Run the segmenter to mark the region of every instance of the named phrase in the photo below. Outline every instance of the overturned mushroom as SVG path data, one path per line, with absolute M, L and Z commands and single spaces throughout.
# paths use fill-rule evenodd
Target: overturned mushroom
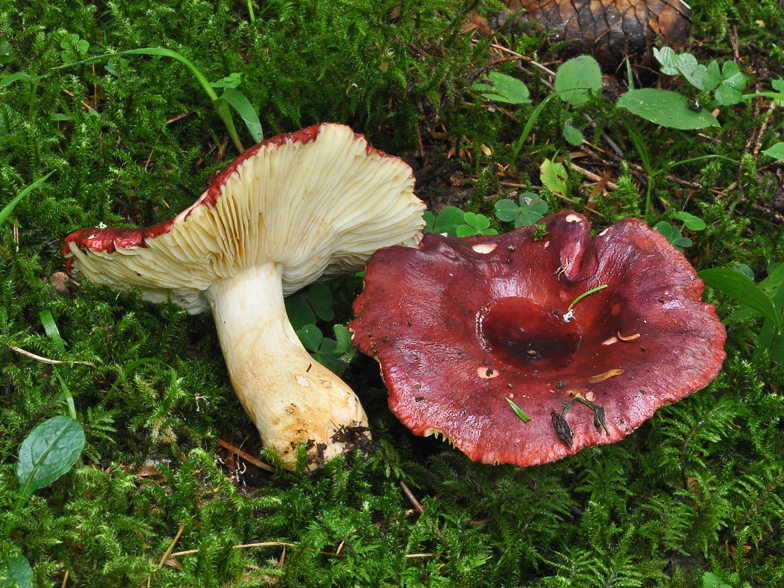
M 525 22 L 536 23 L 547 29 L 555 29 L 554 42 L 571 41 L 563 51 L 564 57 L 585 54 L 592 55 L 610 73 L 614 72 L 628 55 L 633 62 L 648 67 L 652 65 L 652 48 L 658 40 L 677 50 L 686 46 L 691 25 L 691 11 L 689 6 L 680 0 L 502 0 L 508 9 L 493 16 L 489 22 L 474 12 L 468 17 L 477 27 L 480 35 L 488 36 L 501 27 L 524 28 L 518 26 Z M 514 22 L 506 22 L 514 15 Z
M 583 447 L 619 441 L 636 429 L 661 406 L 675 402 L 706 385 L 717 375 L 724 358 L 725 332 L 711 305 L 700 302 L 703 286 L 688 261 L 659 234 L 637 219 L 623 219 L 592 240 L 589 224 L 584 217 L 568 210 L 542 219 L 548 235 L 535 241 L 533 226 L 502 235 L 456 238 L 426 234 L 418 250 L 395 247 L 379 250 L 368 260 L 364 291 L 353 305 L 357 318 L 349 325 L 361 350 L 379 359 L 392 410 L 416 435 L 444 435 L 473 460 L 489 463 L 540 464 L 573 454 Z
M 313 360 L 302 346 L 286 315 L 283 297 L 319 279 L 361 269 L 367 259 L 377 248 L 398 244 L 415 246 L 421 237 L 423 203 L 413 195 L 414 178 L 406 163 L 369 147 L 364 138 L 343 125 L 325 124 L 265 140 L 234 161 L 193 205 L 169 221 L 150 228 L 133 230 L 86 228 L 67 236 L 64 251 L 70 270 L 76 270 L 95 283 L 121 290 L 139 287 L 142 297 L 154 301 L 170 300 L 195 314 L 211 309 L 232 383 L 243 406 L 259 430 L 265 447 L 274 449 L 289 468 L 294 466 L 298 440 L 307 442 L 315 466 L 345 449 L 338 432 L 350 427 L 367 427 L 367 418 L 354 392 L 334 374 Z

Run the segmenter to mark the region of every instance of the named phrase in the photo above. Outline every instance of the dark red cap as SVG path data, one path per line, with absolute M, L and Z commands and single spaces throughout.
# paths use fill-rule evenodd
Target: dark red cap
M 724 357 L 725 331 L 712 305 L 701 302 L 703 284 L 687 260 L 659 233 L 637 219 L 623 219 L 592 239 L 588 220 L 569 210 L 542 219 L 548 234 L 535 241 L 533 226 L 502 235 L 458 238 L 427 234 L 418 249 L 392 247 L 379 250 L 368 260 L 364 291 L 354 303 L 356 318 L 350 326 L 360 350 L 379 359 L 392 410 L 416 435 L 443 434 L 474 461 L 528 466 L 553 461 L 593 445 L 620 441 L 663 406 L 677 401 L 709 383 L 719 373 Z M 531 420 L 524 423 L 510 404 L 511 399 Z M 572 305 L 575 298 L 597 289 Z

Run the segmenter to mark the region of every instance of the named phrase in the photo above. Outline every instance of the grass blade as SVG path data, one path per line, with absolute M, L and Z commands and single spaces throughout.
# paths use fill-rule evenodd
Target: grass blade
M 715 268 L 701 271 L 697 274 L 705 283 L 720 290 L 737 301 L 749 307 L 763 315 L 767 319 L 771 320 L 777 333 L 780 329 L 780 320 L 772 301 L 757 285 L 744 275 L 734 270 L 725 268 Z
M 41 178 L 40 178 L 30 185 L 25 188 L 8 204 L 0 212 L 0 226 L 4 222 L 11 213 L 15 207 L 25 196 L 44 182 L 55 172 L 53 171 Z

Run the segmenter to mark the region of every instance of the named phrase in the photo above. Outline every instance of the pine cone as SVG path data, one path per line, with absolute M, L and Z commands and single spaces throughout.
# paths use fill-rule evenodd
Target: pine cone
M 573 40 L 561 55 L 566 58 L 581 54 L 591 54 L 608 73 L 614 72 L 622 65 L 625 55 L 629 56 L 632 62 L 649 68 L 653 60 L 651 48 L 659 37 L 667 45 L 676 50 L 683 48 L 687 42 L 691 24 L 691 12 L 689 7 L 679 0 L 502 0 L 508 7 L 508 11 L 502 11 L 487 21 L 474 12 L 468 19 L 475 24 L 479 35 L 488 36 L 503 26 L 518 27 L 521 23 L 532 22 L 540 23 L 546 30 L 555 29 L 554 41 Z M 510 16 L 521 9 L 527 10 L 516 17 L 512 23 L 507 23 Z

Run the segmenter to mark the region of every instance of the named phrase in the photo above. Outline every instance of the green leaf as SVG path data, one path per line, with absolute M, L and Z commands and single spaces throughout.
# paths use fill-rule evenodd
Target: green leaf
M 784 284 L 784 262 L 768 268 L 768 276 L 759 283 L 759 288 L 774 300 L 774 305 L 779 311 L 783 305 L 776 305 L 775 299 L 784 293 L 784 289 L 781 284 Z
M 12 109 L 5 103 L 0 103 L 0 138 L 7 134 L 10 130 L 11 120 L 13 113 Z
M 306 349 L 312 352 L 318 352 L 323 339 L 323 335 L 320 329 L 313 324 L 309 324 L 298 330 L 296 332 L 302 343 Z
M 568 186 L 566 182 L 567 176 L 566 171 L 562 163 L 556 163 L 549 159 L 545 159 L 541 166 L 541 174 L 540 178 L 542 182 L 551 192 L 566 195 L 568 191 Z
M 565 139 L 571 144 L 576 146 L 582 144 L 583 140 L 583 136 L 581 131 L 573 126 L 572 123 L 573 119 L 569 118 L 565 123 L 563 133 Z
M 717 87 L 721 82 L 722 78 L 720 69 L 717 61 L 713 60 L 709 65 L 703 79 L 703 86 L 705 91 L 711 91 Z
M 457 236 L 457 227 L 464 224 L 464 219 L 465 213 L 457 207 L 451 206 L 446 206 L 441 209 L 438 215 L 433 231 L 434 233 L 445 234 L 452 236 Z
M 463 237 L 474 236 L 479 235 L 481 231 L 469 225 L 461 225 L 456 228 L 456 237 Z
M 344 325 L 336 324 L 333 329 L 336 339 L 337 347 L 337 351 L 341 353 L 348 353 L 353 347 L 351 331 Z
M 520 196 L 520 210 L 519 214 L 515 220 L 515 228 L 519 228 L 525 226 L 532 226 L 537 222 L 547 213 L 549 206 L 547 202 L 530 193 L 526 193 Z
M 520 207 L 512 201 L 507 199 L 497 201 L 495 204 L 496 216 L 499 220 L 506 222 L 514 221 L 517 217 L 520 211 Z
M 676 227 L 674 227 L 669 223 L 665 221 L 661 221 L 654 226 L 654 229 L 658 231 L 664 235 L 670 243 L 682 252 L 682 248 L 687 248 L 692 246 L 692 241 L 682 235 L 681 231 Z
M 121 75 L 123 69 L 127 69 L 129 66 L 129 61 L 125 59 L 112 57 L 107 62 L 104 68 L 111 74 L 118 77 Z
M 738 103 L 742 100 L 742 96 L 741 92 L 723 83 L 721 84 L 715 92 L 714 96 L 719 105 L 730 106 Z
M 6 41 L 2 42 L 4 43 L 0 43 L 0 65 L 7 65 L 13 61 L 12 46 Z
M 780 328 L 779 316 L 775 309 L 772 301 L 761 289 L 745 276 L 739 272 L 726 268 L 714 268 L 700 271 L 698 275 L 705 283 L 720 290 L 737 301 L 760 313 L 772 322 L 777 333 Z
M 677 93 L 658 89 L 642 89 L 628 91 L 617 101 L 617 106 L 628 110 L 634 114 L 657 124 L 668 127 L 685 130 L 696 129 L 714 126 L 720 126 L 718 121 L 706 109 L 696 112 L 689 109 L 686 97 Z
M 704 92 L 703 79 L 707 72 L 707 68 L 697 62 L 696 58 L 691 54 L 685 53 L 680 56 L 680 63 L 678 66 L 678 70 L 690 84 L 699 90 Z
M 65 345 L 50 311 L 46 310 L 39 313 L 42 323 L 46 332 L 47 336 L 54 340 L 59 350 L 62 354 L 66 353 Z
M 752 281 L 754 281 L 754 275 L 753 271 L 749 265 L 742 263 L 736 263 L 729 267 L 740 273 L 748 278 Z
M 703 220 L 689 213 L 683 211 L 679 211 L 672 216 L 684 222 L 687 228 L 693 231 L 700 231 L 704 230 L 708 227 Z
M 214 88 L 236 88 L 241 83 L 242 79 L 242 74 L 238 72 L 233 72 L 228 76 L 214 82 L 211 82 L 210 85 Z
M 305 298 L 319 318 L 326 321 L 330 321 L 334 319 L 334 312 L 332 308 L 333 298 L 332 292 L 326 284 L 314 284 L 308 291 Z
M 316 317 L 310 305 L 303 296 L 297 296 L 286 298 L 284 302 L 287 314 L 290 322 L 296 332 L 309 324 L 315 324 Z
M 20 486 L 19 495 L 27 499 L 35 491 L 48 485 L 70 470 L 79 457 L 84 447 L 85 441 L 84 431 L 80 423 L 71 417 L 57 416 L 46 421 L 34 429 L 28 437 L 21 444 L 16 471 Z
M 38 179 L 32 184 L 25 188 L 8 204 L 0 211 L 0 226 L 4 222 L 11 213 L 15 207 L 26 195 L 46 181 L 54 172 L 53 171 L 43 177 Z
M 730 87 L 738 91 L 742 91 L 746 87 L 747 79 L 740 71 L 738 64 L 733 61 L 726 61 L 722 67 L 722 84 Z
M 246 97 L 238 90 L 231 87 L 227 87 L 219 100 L 224 100 L 239 113 L 246 125 L 254 140 L 258 143 L 262 141 L 264 137 L 260 121 L 256 112 Z
M 425 226 L 423 229 L 423 233 L 430 233 L 434 232 L 433 229 L 435 222 L 435 216 L 429 210 L 423 211 L 423 219 L 425 222 Z
M 32 588 L 33 572 L 27 559 L 21 554 L 15 555 L 15 557 L 5 560 L 7 578 L 0 580 L 0 586 L 17 586 L 23 588 Z
M 588 92 L 592 90 L 596 92 L 601 91 L 602 81 L 601 71 L 598 64 L 594 58 L 584 55 L 567 61 L 558 69 L 555 82 L 555 88 L 562 100 L 573 105 L 579 105 L 585 103 L 588 99 Z
M 780 142 L 775 144 L 771 147 L 761 152 L 770 157 L 778 159 L 784 161 L 784 142 Z
M 514 104 L 527 104 L 531 102 L 529 98 L 529 91 L 526 85 L 519 80 L 510 76 L 496 72 L 491 72 L 487 78 L 492 84 L 492 86 L 478 82 L 472 85 L 470 89 L 480 92 L 484 98 L 499 102 L 504 102 Z
M 483 231 L 489 227 L 490 223 L 489 219 L 485 215 L 468 212 L 464 215 L 465 223 L 478 230 Z
M 653 51 L 655 58 L 659 61 L 661 73 L 666 75 L 675 76 L 679 74 L 678 67 L 680 63 L 680 58 L 671 47 L 664 47 L 660 49 L 654 47 Z
M 771 80 L 771 84 L 774 89 L 781 93 L 784 93 L 784 78 L 777 78 L 779 79 L 775 79 Z
M 30 76 L 25 72 L 18 72 L 7 76 L 0 79 L 0 88 L 7 86 L 11 84 L 16 81 L 25 81 L 35 79 L 39 79 Z
M 531 419 L 520 407 L 509 398 L 505 396 L 505 398 L 517 416 L 525 423 L 529 422 Z

